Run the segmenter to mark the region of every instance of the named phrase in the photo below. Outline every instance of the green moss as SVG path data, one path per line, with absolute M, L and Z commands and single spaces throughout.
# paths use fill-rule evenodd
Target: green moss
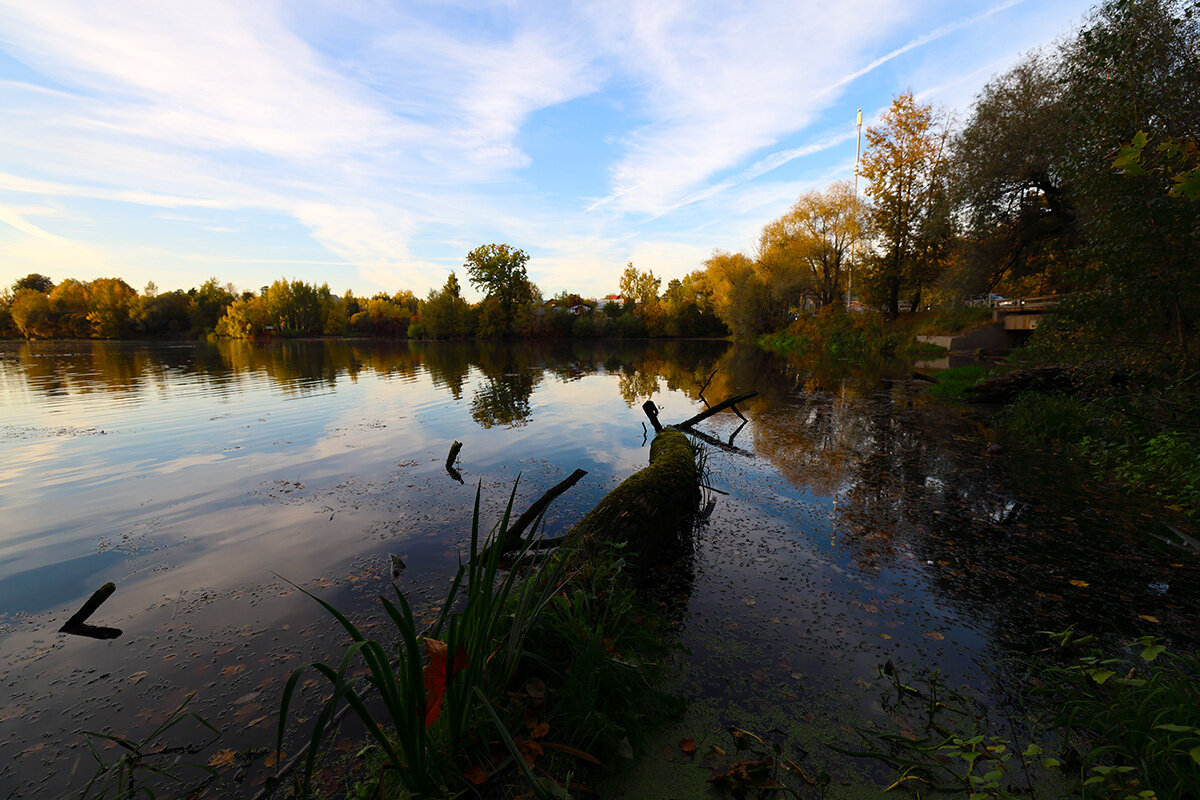
M 698 475 L 693 447 L 685 434 L 668 428 L 654 438 L 650 452 L 649 465 L 628 478 L 601 500 L 568 534 L 568 542 L 587 552 L 600 543 L 628 543 L 631 550 L 641 556 L 652 559 L 666 550 L 676 541 L 681 524 L 694 512 L 699 501 Z

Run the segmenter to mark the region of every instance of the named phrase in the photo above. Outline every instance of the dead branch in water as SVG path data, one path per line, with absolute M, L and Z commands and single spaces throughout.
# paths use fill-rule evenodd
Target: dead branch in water
M 542 515 L 551 502 L 573 486 L 588 473 L 584 470 L 576 469 L 571 475 L 547 491 L 510 525 L 504 534 L 503 547 L 505 551 L 517 549 L 522 546 L 521 538 L 526 529 Z
M 757 396 L 757 392 L 753 391 L 736 395 L 674 426 L 679 429 L 689 428 L 713 415 L 728 408 L 733 408 L 740 418 L 745 419 L 735 407 L 737 403 L 742 402 L 753 397 Z

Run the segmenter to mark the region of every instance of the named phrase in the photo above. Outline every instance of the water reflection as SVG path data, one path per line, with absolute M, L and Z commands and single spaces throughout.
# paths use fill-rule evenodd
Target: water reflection
M 422 605 L 433 606 L 458 561 L 477 483 L 483 485 L 485 518 L 496 519 L 519 472 L 518 503 L 528 503 L 577 467 L 590 473 L 546 515 L 550 533 L 560 532 L 647 460 L 640 404 L 652 398 L 669 424 L 742 391 L 759 393 L 739 406 L 750 422 L 723 413 L 701 423 L 699 433 L 712 441 L 708 479 L 719 493 L 713 516 L 684 542 L 673 564 L 655 567 L 648 578 L 690 651 L 685 692 L 695 699 L 804 721 L 825 734 L 855 714 L 870 715 L 876 666 L 889 658 L 942 666 L 959 677 L 978 673 L 980 661 L 1028 645 L 1034 631 L 1073 623 L 1084 629 L 1125 635 L 1146 627 L 1188 643 L 1200 632 L 1200 577 L 1191 556 L 1148 548 L 1130 533 L 1156 524 L 1114 498 L 1057 480 L 1038 459 L 989 452 L 985 425 L 929 402 L 905 381 L 902 364 L 856 368 L 716 342 L 401 343 L 366 341 L 149 345 L 95 342 L 0 343 L 1 434 L 9 456 L 0 472 L 0 685 L 0 743 L 20 757 L 0 767 L 0 783 L 66 780 L 72 732 L 100 709 L 123 733 L 136 734 L 146 696 L 168 709 L 199 687 L 198 708 L 227 717 L 231 749 L 262 745 L 280 674 L 334 645 L 321 639 L 324 618 L 271 573 L 317 588 L 355 613 L 369 615 L 391 576 L 391 555 L 404 557 L 403 587 Z M 113 643 L 50 634 L 102 582 L 120 587 L 101 617 L 127 632 Z M 444 471 L 447 448 L 463 440 L 459 484 Z

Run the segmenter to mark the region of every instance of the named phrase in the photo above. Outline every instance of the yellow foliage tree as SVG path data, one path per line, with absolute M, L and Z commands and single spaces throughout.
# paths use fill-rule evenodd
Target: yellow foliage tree
M 909 90 L 896 97 L 879 125 L 867 129 L 868 147 L 863 157 L 860 174 L 869 182 L 866 191 L 873 201 L 871 216 L 881 251 L 870 276 L 875 289 L 893 318 L 898 314 L 901 290 L 911 293 L 914 306 L 919 304 L 922 289 L 938 277 L 948 241 L 948 216 L 944 183 L 945 149 L 949 134 L 943 116 L 930 105 L 918 104 Z

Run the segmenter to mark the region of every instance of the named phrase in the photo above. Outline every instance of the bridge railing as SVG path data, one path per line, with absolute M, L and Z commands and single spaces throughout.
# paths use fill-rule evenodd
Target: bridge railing
M 1027 311 L 1044 311 L 1054 306 L 1067 295 L 1057 294 L 1031 297 L 1013 298 L 1006 298 L 992 301 L 990 307 L 997 311 L 1019 313 Z

